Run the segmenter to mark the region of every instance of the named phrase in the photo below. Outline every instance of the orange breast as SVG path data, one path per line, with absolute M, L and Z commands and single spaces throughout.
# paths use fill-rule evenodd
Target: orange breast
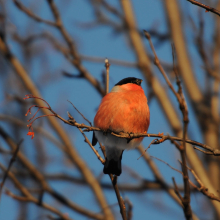
M 137 88 L 128 90 L 126 89 L 115 92 L 111 92 L 103 98 L 96 115 L 94 119 L 94 125 L 104 130 L 109 129 L 117 132 L 124 131 L 122 132 L 142 133 L 147 131 L 149 126 L 150 120 L 150 114 L 147 102 L 147 99 L 142 88 L 139 85 Z

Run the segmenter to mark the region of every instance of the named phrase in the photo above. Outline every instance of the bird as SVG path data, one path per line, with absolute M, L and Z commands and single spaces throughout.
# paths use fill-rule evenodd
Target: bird
M 143 137 L 135 138 L 131 140 L 114 136 L 109 131 L 117 132 L 136 133 L 143 133 L 147 132 L 150 122 L 150 113 L 149 108 L 146 97 L 144 91 L 141 86 L 142 79 L 140 79 L 133 77 L 128 77 L 121 80 L 116 84 L 114 86 L 110 92 L 104 96 L 100 104 L 96 114 L 94 118 L 94 126 L 99 128 L 103 131 L 94 131 L 93 134 L 92 145 L 95 146 L 98 141 L 102 143 L 105 147 L 106 153 L 106 159 L 104 164 L 103 173 L 106 174 L 112 174 L 120 177 L 122 170 L 121 165 L 122 155 L 124 150 L 128 150 L 133 149 L 139 146 L 143 139 Z

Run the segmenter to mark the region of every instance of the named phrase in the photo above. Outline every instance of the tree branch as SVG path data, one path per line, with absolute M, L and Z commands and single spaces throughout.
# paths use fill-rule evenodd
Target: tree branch
M 220 11 L 207 5 L 201 3 L 195 0 L 185 0 L 193 4 L 203 8 L 206 9 L 206 12 L 210 12 L 209 11 L 219 16 L 220 16 Z

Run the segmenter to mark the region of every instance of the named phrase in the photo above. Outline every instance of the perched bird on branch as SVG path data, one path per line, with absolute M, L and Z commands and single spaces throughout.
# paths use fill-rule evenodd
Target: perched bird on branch
M 123 79 L 116 84 L 111 91 L 111 92 L 104 96 L 102 100 L 96 115 L 94 119 L 94 125 L 99 128 L 105 131 L 111 130 L 117 132 L 140 133 L 147 132 L 149 126 L 150 120 L 150 113 L 149 108 L 147 103 L 147 99 L 141 86 L 142 80 L 132 77 L 127 78 Z M 128 150 L 136 147 L 140 144 L 144 137 L 137 138 L 130 140 L 123 138 L 116 137 L 107 132 L 99 131 L 95 131 L 93 134 L 93 138 L 92 142 L 93 146 L 97 143 L 97 140 L 104 144 L 106 151 L 106 160 L 103 171 L 106 174 L 113 174 L 119 176 L 122 170 L 121 167 L 121 161 L 123 152 L 126 148 Z

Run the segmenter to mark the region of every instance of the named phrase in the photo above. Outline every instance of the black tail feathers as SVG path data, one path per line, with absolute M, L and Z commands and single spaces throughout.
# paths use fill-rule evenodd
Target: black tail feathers
M 122 153 L 119 159 L 118 157 L 115 161 L 113 158 L 109 160 L 108 159 L 107 157 L 104 165 L 103 173 L 106 174 L 113 174 L 119 176 L 120 176 L 121 172 L 122 172 L 121 163 L 123 151 L 122 152 Z

